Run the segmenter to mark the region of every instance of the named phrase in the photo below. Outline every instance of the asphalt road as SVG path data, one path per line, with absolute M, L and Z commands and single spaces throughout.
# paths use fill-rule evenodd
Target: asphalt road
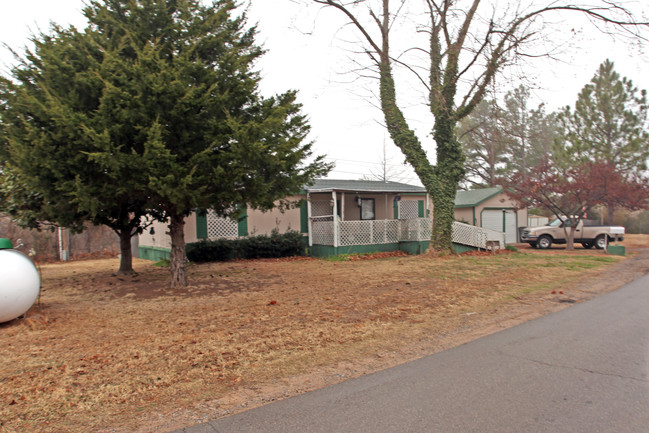
M 288 433 L 343 432 L 401 433 L 408 432 L 535 432 L 589 432 L 649 432 L 649 274 L 613 292 L 561 311 L 455 348 L 403 365 L 212 422 L 178 430 L 173 433 L 205 433 L 284 432 Z

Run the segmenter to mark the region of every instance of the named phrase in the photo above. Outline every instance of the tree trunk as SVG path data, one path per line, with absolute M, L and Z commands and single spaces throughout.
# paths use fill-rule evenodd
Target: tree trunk
M 442 252 L 452 252 L 452 234 L 453 224 L 455 220 L 454 214 L 455 188 L 451 185 L 438 182 L 433 188 L 431 194 L 433 198 L 434 207 L 433 214 L 433 228 L 431 242 L 431 246 L 434 250 Z
M 607 224 L 610 226 L 614 225 L 614 220 L 615 206 L 609 203 L 608 205 L 607 203 Z
M 396 96 L 393 77 L 392 77 L 389 63 L 386 59 L 381 66 L 380 97 L 382 109 L 385 117 L 387 129 L 394 143 L 399 147 L 406 159 L 417 175 L 428 192 L 432 195 L 434 202 L 434 214 L 437 215 L 438 209 L 437 199 L 443 195 L 438 191 L 440 182 L 435 178 L 434 169 L 413 130 L 409 128 L 405 117 L 396 103 Z M 448 231 L 448 249 L 450 252 L 450 231 Z M 436 231 L 434 227 L 433 232 L 443 236 L 444 231 Z M 433 223 L 435 228 L 438 220 L 434 216 Z M 439 208 L 444 210 L 444 202 Z M 453 194 L 455 194 L 455 186 L 453 186 Z M 442 217 L 439 221 L 445 221 Z
M 183 216 L 175 215 L 170 217 L 169 232 L 171 239 L 170 268 L 171 279 L 170 280 L 170 287 L 175 288 L 188 286 L 188 281 L 186 271 L 186 259 L 184 233 L 184 228 L 185 222 Z
M 460 144 L 457 140 L 455 135 L 456 119 L 444 109 L 435 114 L 435 121 L 434 138 L 437 145 L 437 165 L 433 167 L 414 132 L 409 128 L 401 110 L 397 107 L 393 80 L 389 69 L 385 67 L 382 71 L 381 78 L 381 102 L 387 126 L 394 143 L 398 146 L 433 199 L 434 206 L 433 227 L 431 246 L 435 250 L 443 252 L 452 252 L 452 226 L 455 219 L 454 211 L 456 191 L 460 181 L 464 175 L 464 155 Z
M 432 239 L 432 248 L 439 251 L 452 251 L 452 227 L 455 220 L 455 200 L 457 187 L 464 174 L 464 158 L 462 148 L 455 135 L 456 122 L 454 117 L 445 111 L 439 110 L 435 115 L 434 137 L 437 147 L 437 163 L 435 167 L 435 184 L 432 190 L 432 194 L 434 202 L 434 219 Z
M 120 250 L 121 256 L 120 261 L 120 265 L 119 269 L 117 273 L 119 275 L 130 274 L 134 274 L 135 272 L 132 267 L 131 234 L 129 230 L 122 229 L 118 234 L 120 239 Z
M 574 243 L 575 227 L 576 223 L 573 223 L 568 231 L 564 229 L 564 233 L 566 237 L 566 250 L 569 251 L 573 251 L 574 249 Z

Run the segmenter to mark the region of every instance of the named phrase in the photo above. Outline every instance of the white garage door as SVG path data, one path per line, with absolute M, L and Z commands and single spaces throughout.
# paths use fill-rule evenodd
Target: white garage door
M 517 242 L 517 232 L 516 215 L 515 211 L 508 209 L 505 210 L 501 209 L 482 210 L 482 227 L 501 232 L 505 231 L 507 244 L 512 244 Z

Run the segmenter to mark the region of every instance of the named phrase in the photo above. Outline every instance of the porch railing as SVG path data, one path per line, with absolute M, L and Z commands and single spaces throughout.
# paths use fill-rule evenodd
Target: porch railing
M 339 223 L 340 231 L 339 245 L 342 246 L 396 243 L 400 241 L 400 220 L 364 220 L 362 221 L 342 221 Z
M 336 238 L 339 246 L 385 244 L 406 241 L 425 241 L 431 239 L 432 227 L 432 221 L 428 218 L 421 218 L 401 220 L 369 220 L 347 221 L 338 221 L 338 234 L 334 230 L 333 218 L 329 216 L 324 217 L 312 217 L 311 225 L 312 229 L 312 244 L 333 246 Z
M 400 220 L 401 224 L 401 241 L 430 241 L 432 234 L 432 219 L 428 218 L 415 218 L 411 219 Z
M 332 215 L 321 217 L 312 217 L 311 225 L 312 229 L 312 241 L 314 245 L 341 246 L 387 244 L 408 241 L 427 241 L 431 239 L 432 233 L 432 220 L 428 218 L 418 218 L 399 220 L 374 220 L 352 221 L 338 221 L 338 233 L 335 233 Z M 456 222 L 453 225 L 452 242 L 472 246 L 482 249 L 488 249 L 494 247 L 502 248 L 505 244 L 505 234 L 492 230 Z

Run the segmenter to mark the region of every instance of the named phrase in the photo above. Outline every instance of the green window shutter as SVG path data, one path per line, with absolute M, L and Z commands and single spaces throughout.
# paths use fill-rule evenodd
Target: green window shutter
M 398 219 L 399 218 L 398 205 L 399 202 L 395 200 L 394 202 L 393 200 L 394 218 L 394 219 Z
M 306 201 L 307 200 L 303 201 L 300 207 L 300 221 L 301 233 L 308 233 L 308 206 Z
M 207 234 L 207 218 L 206 214 L 204 214 L 196 213 L 196 233 L 197 239 L 207 239 L 208 235 Z
M 238 222 L 238 236 L 240 237 L 247 236 L 248 234 L 247 210 L 248 209 L 245 209 L 240 216 Z
M 425 217 L 425 213 L 424 202 L 423 200 L 419 200 L 418 203 L 418 214 L 419 218 L 421 218 Z

